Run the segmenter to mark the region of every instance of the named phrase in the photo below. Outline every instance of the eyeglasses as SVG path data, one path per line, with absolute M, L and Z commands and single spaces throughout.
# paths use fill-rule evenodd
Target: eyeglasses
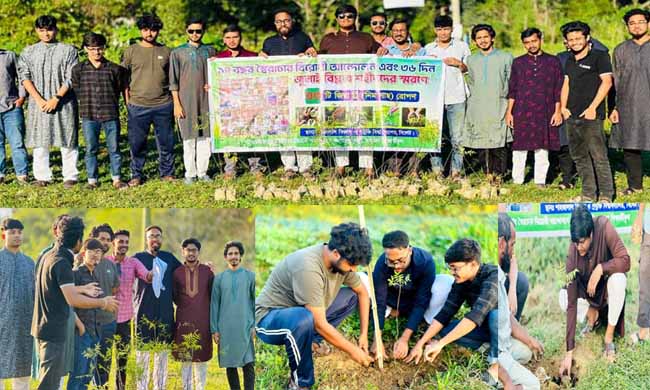
M 452 274 L 457 274 L 459 271 L 460 270 L 469 264 L 470 263 L 465 263 L 461 266 L 457 267 L 451 266 L 447 264 L 446 267 Z
M 644 20 L 645 21 L 631 22 L 627 23 L 628 26 L 633 27 L 638 25 L 639 26 L 645 25 L 649 23 L 648 22 Z
M 202 34 L 203 32 L 203 30 L 201 29 L 188 29 L 187 32 L 189 34 Z
M 352 13 L 344 13 L 346 14 L 341 14 L 337 15 L 337 18 L 340 19 L 349 19 L 351 20 L 356 19 L 356 15 Z
M 372 21 L 370 22 L 371 26 L 386 26 L 386 22 L 384 21 Z
M 105 47 L 86 47 L 86 50 L 92 52 L 103 52 L 105 49 Z
M 150 234 L 146 236 L 148 237 L 146 238 L 151 239 L 158 239 L 162 238 L 162 234 Z
M 386 255 L 385 260 L 385 265 L 390 268 L 395 268 L 399 265 L 406 265 L 410 257 L 411 253 L 410 249 L 407 254 L 400 258 L 393 260 L 389 259 Z
M 284 19 L 282 20 L 277 20 L 274 22 L 276 26 L 277 25 L 287 25 L 291 24 L 292 20 L 290 19 Z

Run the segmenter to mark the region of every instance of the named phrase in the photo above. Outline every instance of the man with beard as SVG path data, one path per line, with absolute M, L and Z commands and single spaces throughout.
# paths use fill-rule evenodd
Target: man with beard
M 133 305 L 133 285 L 137 278 L 147 283 L 151 283 L 153 276 L 153 272 L 148 270 L 137 258 L 127 256 L 129 248 L 130 234 L 128 230 L 119 230 L 114 233 L 112 249 L 112 254 L 105 257 L 116 264 L 120 278 L 119 285 L 120 286 L 116 295 L 119 305 L 116 316 L 116 329 L 115 334 L 119 337 L 119 341 L 116 346 L 117 355 L 116 360 L 117 364 L 116 375 L 116 388 L 119 390 L 124 390 L 126 382 L 126 366 L 130 350 L 131 332 L 131 320 L 134 314 Z
M 178 47 L 171 52 L 170 59 L 170 88 L 174 103 L 174 115 L 177 120 L 183 142 L 183 157 L 185 168 L 185 184 L 192 184 L 196 179 L 209 182 L 210 178 L 207 174 L 211 153 L 209 117 L 208 92 L 206 88 L 208 84 L 208 76 L 207 59 L 216 55 L 216 50 L 212 47 L 201 42 L 205 31 L 205 22 L 199 18 L 188 20 L 186 27 L 188 42 Z
M 460 177 L 463 167 L 462 137 L 466 108 L 466 87 L 464 75 L 468 70 L 466 63 L 468 58 L 471 54 L 469 47 L 463 40 L 452 39 L 453 27 L 453 19 L 448 15 L 439 15 L 434 19 L 435 41 L 425 46 L 426 55 L 442 59 L 445 64 L 444 91 L 444 117 L 452 148 L 450 176 L 455 179 Z M 441 155 L 433 155 L 431 159 L 432 171 L 437 174 L 443 174 L 443 165 Z
M 610 115 L 610 119 L 614 126 L 610 140 L 610 147 L 622 148 L 627 174 L 628 188 L 622 192 L 624 196 L 643 191 L 643 172 L 642 151 L 650 151 L 650 112 L 646 103 L 650 100 L 650 47 L 648 31 L 648 24 L 650 20 L 650 12 L 642 9 L 634 9 L 627 12 L 623 17 L 632 38 L 618 45 L 614 50 L 613 62 L 616 103 Z
M 145 228 L 146 250 L 135 254 L 134 257 L 138 260 L 148 269 L 153 270 L 152 284 L 139 283 L 136 298 L 137 315 L 136 330 L 138 338 L 143 344 L 152 343 L 172 344 L 173 340 L 174 314 L 173 301 L 173 275 L 175 270 L 182 265 L 172 253 L 161 250 L 163 239 L 163 230 L 158 226 L 154 225 Z M 153 352 L 154 363 L 152 376 L 154 381 L 153 390 L 166 390 L 168 359 L 168 351 L 162 350 Z M 149 369 L 151 352 L 147 350 L 136 350 L 136 356 L 137 366 L 143 371 L 137 382 L 138 390 L 149 390 L 150 371 Z
M 76 166 L 78 157 L 78 129 L 77 106 L 74 93 L 70 93 L 72 69 L 78 62 L 77 49 L 70 45 L 58 42 L 56 38 L 58 32 L 56 19 L 48 14 L 37 18 L 35 26 L 40 42 L 27 47 L 22 51 L 18 64 L 19 80 L 29 95 L 29 104 L 25 140 L 25 147 L 33 148 L 33 172 L 36 186 L 46 186 L 52 182 L 53 176 L 49 160 L 51 147 L 60 147 L 62 160 L 62 171 L 65 188 L 70 188 L 77 183 L 79 173 Z
M 32 334 L 37 340 L 40 365 L 39 374 L 39 390 L 49 390 L 56 389 L 59 385 L 61 378 L 65 373 L 65 344 L 69 337 L 67 324 L 71 314 L 71 307 L 86 309 L 98 308 L 109 311 L 117 311 L 118 301 L 112 296 L 106 296 L 100 299 L 87 297 L 82 292 L 88 285 L 75 288 L 74 278 L 72 267 L 75 255 L 81 247 L 84 227 L 83 221 L 77 217 L 63 217 L 57 226 L 57 240 L 54 248 L 44 255 L 37 267 L 34 314 L 32 324 Z
M 527 276 L 522 272 L 518 270 L 518 263 L 515 254 L 516 233 L 514 221 L 505 213 L 499 213 L 498 218 L 498 245 L 499 265 L 501 269 L 507 277 L 505 284 L 505 288 L 507 292 L 509 310 L 519 322 L 521 320 L 521 316 L 526 302 L 529 289 L 529 282 Z
M 159 174 L 163 180 L 172 181 L 174 172 L 174 160 L 173 149 L 174 145 L 173 122 L 173 105 L 169 87 L 169 61 L 171 50 L 166 46 L 157 42 L 160 31 L 163 27 L 163 23 L 158 16 L 146 13 L 137 19 L 137 25 L 141 35 L 141 40 L 127 48 L 122 57 L 122 65 L 129 71 L 130 81 L 126 96 L 128 115 L 128 134 L 131 156 L 131 179 L 128 184 L 132 187 L 141 185 L 144 180 L 144 166 L 147 153 L 147 140 L 150 128 L 153 123 L 155 137 L 159 155 Z
M 445 255 L 445 262 L 454 278 L 454 283 L 443 307 L 424 334 L 417 342 L 408 355 L 406 362 L 414 361 L 417 365 L 424 354 L 426 362 L 433 362 L 445 346 L 453 342 L 471 349 L 477 349 L 484 343 L 490 343 L 488 355 L 489 371 L 484 376 L 487 382 L 487 374 L 496 380 L 498 373 L 498 301 L 497 278 L 498 268 L 494 265 L 481 263 L 481 249 L 479 243 L 470 239 L 460 239 L 450 246 Z M 468 304 L 471 308 L 461 320 L 452 320 L 464 303 Z M 428 341 L 439 334 L 443 337 L 438 340 Z
M 290 12 L 286 10 L 278 10 L 274 15 L 274 23 L 277 31 L 276 35 L 266 38 L 263 44 L 263 48 L 259 55 L 263 57 L 282 55 L 306 55 L 314 58 L 317 54 L 312 41 L 307 34 L 295 27 L 293 18 Z M 313 179 L 311 171 L 313 160 L 311 151 L 282 151 L 280 154 L 285 172 L 284 174 L 287 179 L 292 178 L 297 172 L 307 179 Z
M 173 298 L 176 305 L 176 317 L 173 354 L 176 359 L 182 362 L 182 378 L 184 390 L 204 390 L 207 378 L 207 363 L 212 357 L 213 348 L 210 327 L 210 299 L 214 275 L 208 266 L 200 263 L 200 256 L 201 244 L 197 239 L 189 238 L 183 241 L 181 245 L 184 264 L 176 269 L 173 273 Z M 197 343 L 188 347 L 186 337 L 194 334 L 198 336 Z
M 370 24 L 371 34 L 374 40 L 382 47 L 387 48 L 394 43 L 394 37 L 388 36 L 386 32 L 388 27 L 387 16 L 384 12 L 376 12 L 370 16 Z
M 521 39 L 527 53 L 517 58 L 513 61 L 508 91 L 508 108 L 506 114 L 506 123 L 513 131 L 513 167 L 512 175 L 514 184 L 524 184 L 526 161 L 529 151 L 534 151 L 535 160 L 534 171 L 534 181 L 537 186 L 543 188 L 546 183 L 546 178 L 549 167 L 549 150 L 559 150 L 560 146 L 558 127 L 562 121 L 562 117 L 560 109 L 560 95 L 563 81 L 561 65 L 557 57 L 543 52 L 541 47 L 543 39 L 542 32 L 536 28 L 528 28 L 521 33 Z
M 356 22 L 358 13 L 355 7 L 351 5 L 341 5 L 336 9 L 335 14 L 339 29 L 337 32 L 327 34 L 321 39 L 319 53 L 324 54 L 376 54 L 385 53 L 385 49 L 380 46 L 373 38 L 370 34 L 356 30 Z M 367 177 L 374 177 L 373 158 L 373 151 L 359 151 L 359 168 L 363 168 Z M 345 173 L 345 167 L 349 165 L 349 151 L 335 151 L 336 175 L 342 177 Z
M 561 98 L 562 113 L 566 124 L 570 152 L 582 181 L 582 193 L 578 200 L 582 202 L 596 201 L 611 202 L 614 194 L 613 180 L 607 153 L 603 124 L 605 117 L 605 99 L 612 85 L 612 68 L 608 53 L 591 49 L 589 44 L 590 36 L 590 27 L 581 21 L 568 23 L 563 33 L 573 55 L 567 60 Z
M 507 92 L 513 58 L 512 55 L 494 47 L 496 33 L 492 26 L 485 24 L 478 24 L 472 28 L 471 36 L 479 50 L 467 58 L 469 96 L 467 103 L 467 111 L 464 129 L 463 140 L 463 146 L 477 150 L 481 168 L 488 174 L 489 179 L 495 178 L 498 183 L 506 173 L 508 152 L 507 147 L 512 140 L 512 133 L 505 122 L 505 115 L 508 105 Z
M 313 245 L 290 254 L 277 264 L 256 301 L 256 333 L 263 342 L 274 345 L 285 345 L 291 371 L 288 389 L 294 390 L 307 389 L 314 385 L 314 373 L 312 349 L 326 355 L 329 351 L 329 345 L 319 343 L 324 339 L 335 347 L 345 352 L 358 364 L 368 367 L 373 360 L 368 353 L 369 295 L 356 272 L 357 266 L 370 264 L 372 246 L 366 230 L 353 223 L 343 223 L 332 228 L 328 243 Z M 359 306 L 360 330 L 358 345 L 352 343 L 336 330 L 337 326 Z
M 110 169 L 114 188 L 123 189 L 129 187 L 120 179 L 121 157 L 119 147 L 120 131 L 119 108 L 120 95 L 124 93 L 128 83 L 126 69 L 106 59 L 103 54 L 106 49 L 106 37 L 92 32 L 85 35 L 83 41 L 83 47 L 88 56 L 88 60 L 78 64 L 72 69 L 72 86 L 79 101 L 84 139 L 86 144 L 86 154 L 85 158 L 89 189 L 94 189 L 98 187 L 98 175 L 97 158 L 100 134 L 103 127 L 110 160 Z
M 34 261 L 21 251 L 24 226 L 19 220 L 7 218 L 0 223 L 0 232 L 5 246 L 0 252 L 0 291 L 4 292 L 0 296 L 0 344 L 4 350 L 0 357 L 0 389 L 4 390 L 3 382 L 7 379 L 12 378 L 12 390 L 29 390 L 29 379 L 32 357 L 33 339 L 29 332 L 34 306 Z
M 626 274 L 630 268 L 630 257 L 619 235 L 607 217 L 601 216 L 593 218 L 586 205 L 577 205 L 571 214 L 570 227 L 571 242 L 568 249 L 566 264 L 567 283 L 566 326 L 566 353 L 559 370 L 560 376 L 571 374 L 573 352 L 576 346 L 575 340 L 578 306 L 581 301 L 588 303 L 587 323 L 580 333 L 582 337 L 594 331 L 599 327 L 606 324 L 604 340 L 604 356 L 611 364 L 615 359 L 614 332 L 622 337 L 624 333 Z
M 242 367 L 244 382 L 244 390 L 253 390 L 255 381 L 254 362 L 255 358 L 254 349 L 255 323 L 255 273 L 240 267 L 245 248 L 241 242 L 231 241 L 224 246 L 224 258 L 227 263 L 227 269 L 215 277 L 212 289 L 210 312 L 210 327 L 215 343 L 219 348 L 219 366 L 226 368 L 227 377 L 231 390 L 241 389 L 239 380 L 238 367 Z
M 90 237 L 98 240 L 102 245 L 103 253 L 97 264 L 93 268 L 94 277 L 98 283 L 104 294 L 116 296 L 118 294 L 120 283 L 120 277 L 118 269 L 115 263 L 105 258 L 110 249 L 114 237 L 112 228 L 107 224 L 103 224 L 92 228 Z M 100 331 L 97 335 L 99 340 L 99 353 L 97 359 L 97 368 L 94 372 L 95 378 L 95 382 L 98 386 L 102 386 L 107 383 L 112 361 L 112 346 L 117 324 L 116 321 L 116 314 L 102 310 L 97 310 L 96 315 L 96 321 L 101 327 Z

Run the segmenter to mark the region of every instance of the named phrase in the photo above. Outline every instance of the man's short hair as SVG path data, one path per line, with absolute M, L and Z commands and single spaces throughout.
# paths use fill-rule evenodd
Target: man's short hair
M 387 249 L 398 248 L 407 248 L 409 245 L 409 238 L 407 234 L 403 231 L 398 230 L 394 231 L 385 234 L 382 240 L 382 244 L 383 248 Z
M 293 13 L 290 9 L 286 8 L 279 8 L 273 12 L 273 16 L 274 18 L 280 13 L 284 13 L 288 14 L 293 20 Z
M 463 262 L 467 263 L 472 261 L 481 262 L 481 251 L 480 244 L 475 240 L 464 238 L 465 239 L 460 239 L 453 243 L 448 249 L 445 254 L 445 262 L 448 263 Z
M 103 250 L 103 246 L 100 241 L 94 238 L 90 238 L 85 240 L 82 246 L 83 250 L 95 250 L 99 249 Z
M 190 26 L 192 24 L 201 24 L 203 30 L 204 29 L 206 28 L 206 23 L 204 19 L 200 17 L 192 17 L 188 19 L 187 18 L 185 25 L 186 28 Z
M 389 28 L 391 31 L 393 27 L 398 24 L 405 24 L 406 26 L 406 30 L 408 31 L 410 27 L 409 24 L 408 20 L 407 20 L 403 18 L 399 18 L 392 21 L 389 26 Z
M 435 28 L 446 27 L 453 27 L 453 19 L 448 15 L 439 15 L 435 17 L 434 22 L 434 26 Z
M 627 24 L 632 16 L 638 15 L 642 15 L 645 19 L 646 21 L 650 22 L 650 11 L 638 8 L 637 8 L 627 11 L 623 17 L 624 22 Z
M 354 6 L 347 4 L 346 5 L 342 5 L 336 8 L 335 13 L 336 16 L 341 15 L 339 14 L 351 13 L 355 15 L 355 18 L 358 14 L 357 10 Z
M 122 229 L 120 229 L 114 232 L 114 238 L 120 235 L 125 236 L 130 238 L 130 233 L 128 230 Z
M 352 265 L 369 265 L 372 254 L 372 246 L 367 231 L 354 223 L 343 223 L 333 227 L 330 233 L 330 238 L 328 244 L 329 250 L 337 250 L 343 259 L 346 259 Z
M 481 31 L 487 31 L 491 38 L 495 38 L 496 34 L 495 30 L 494 29 L 491 25 L 487 24 L 477 24 L 472 28 L 471 32 L 471 36 L 472 40 L 476 40 L 476 35 Z
M 570 233 L 572 242 L 576 243 L 584 238 L 590 237 L 594 229 L 593 216 L 585 205 L 580 204 L 575 207 L 571 215 L 570 224 Z
M 230 24 L 224 29 L 223 34 L 235 32 L 239 33 L 240 37 L 242 35 L 242 31 L 240 27 L 236 24 Z
M 98 238 L 101 233 L 108 233 L 110 237 L 111 241 L 112 241 L 114 237 L 114 233 L 112 228 L 106 223 L 99 225 L 92 228 L 91 231 L 90 237 L 93 238 Z
M 136 24 L 139 30 L 147 29 L 151 30 L 158 31 L 163 29 L 163 23 L 160 18 L 156 15 L 151 13 L 145 13 L 137 19 Z
M 383 12 L 377 11 L 370 16 L 370 20 L 371 19 L 375 17 L 381 17 L 385 20 L 387 20 L 387 14 Z M 338 13 L 337 14 L 338 16 Z
M 82 219 L 78 217 L 64 216 L 57 226 L 59 234 L 57 238 L 57 243 L 65 248 L 72 249 L 82 239 L 85 226 Z
M 526 29 L 522 31 L 520 35 L 520 38 L 523 42 L 523 40 L 532 36 L 535 35 L 541 40 L 543 37 L 541 30 L 535 27 L 531 27 Z
M 244 252 L 244 247 L 242 243 L 237 241 L 230 241 L 225 244 L 224 248 L 223 255 L 226 256 L 228 251 L 231 247 L 235 247 L 238 248 L 240 256 L 243 256 L 245 251 Z
M 52 225 L 52 230 L 56 230 L 57 229 L 60 222 L 65 218 L 69 216 L 68 214 L 63 214 L 56 217 Z
M 43 15 L 38 17 L 35 21 L 35 27 L 38 29 L 57 29 L 57 22 L 56 18 L 50 15 Z
M 157 229 L 162 235 L 163 231 L 162 228 L 160 226 L 156 225 L 149 225 L 151 226 L 146 227 L 145 232 L 145 236 L 150 230 Z
M 512 234 L 512 226 L 514 226 L 514 222 L 508 214 L 504 212 L 500 212 L 498 215 L 498 238 L 503 238 L 507 241 L 511 240 Z
M 0 223 L 0 230 L 4 231 L 14 229 L 18 229 L 23 230 L 24 228 L 23 224 L 19 220 L 10 218 L 4 218 Z
M 83 48 L 92 47 L 106 47 L 107 40 L 104 35 L 92 32 L 88 32 L 90 33 L 85 34 L 83 38 L 82 46 Z
M 586 37 L 590 35 L 590 26 L 584 22 L 578 21 L 572 21 L 561 26 L 561 31 L 564 38 L 566 39 L 568 34 L 572 32 L 580 32 Z
M 198 239 L 194 238 L 188 238 L 184 240 L 183 240 L 181 244 L 181 247 L 184 248 L 188 247 L 190 245 L 195 245 L 200 252 L 201 248 L 201 244 Z

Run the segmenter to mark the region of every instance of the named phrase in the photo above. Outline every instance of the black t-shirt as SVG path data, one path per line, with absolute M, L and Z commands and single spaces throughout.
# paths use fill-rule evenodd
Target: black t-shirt
M 304 52 L 311 47 L 314 47 L 313 43 L 309 36 L 300 30 L 294 32 L 290 32 L 286 39 L 282 38 L 279 33 L 264 40 L 262 51 L 270 56 L 287 55 L 296 55 Z
M 609 54 L 603 51 L 597 50 L 590 50 L 586 57 L 578 61 L 575 60 L 575 56 L 571 55 L 567 60 L 564 73 L 569 79 L 569 94 L 567 106 L 573 118 L 577 118 L 591 103 L 595 97 L 602 81 L 600 76 L 604 74 L 612 74 L 612 67 Z M 605 98 L 597 108 L 597 119 L 605 119 Z
M 65 341 L 67 329 L 66 325 L 70 314 L 70 308 L 60 287 L 68 285 L 74 285 L 74 276 L 72 268 L 73 262 L 73 255 L 67 248 L 55 247 L 40 258 L 36 278 L 36 285 L 35 304 L 32 325 L 32 336 L 46 341 L 59 342 Z

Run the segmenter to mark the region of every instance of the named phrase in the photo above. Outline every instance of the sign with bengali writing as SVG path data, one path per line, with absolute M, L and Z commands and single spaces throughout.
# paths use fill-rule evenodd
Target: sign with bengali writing
M 515 222 L 517 237 L 570 237 L 570 219 L 575 203 L 519 203 L 521 204 L 508 204 L 507 213 Z M 602 215 L 607 216 L 619 233 L 630 233 L 632 225 L 637 215 L 639 207 L 638 203 L 618 203 L 604 204 L 592 203 L 587 206 L 594 217 Z
M 356 150 L 436 152 L 440 150 L 443 112 L 444 72 L 442 60 L 427 57 L 403 58 L 379 57 L 372 55 L 323 55 L 315 58 L 290 56 L 217 59 L 209 59 L 210 115 L 214 152 L 240 152 L 298 150 Z

